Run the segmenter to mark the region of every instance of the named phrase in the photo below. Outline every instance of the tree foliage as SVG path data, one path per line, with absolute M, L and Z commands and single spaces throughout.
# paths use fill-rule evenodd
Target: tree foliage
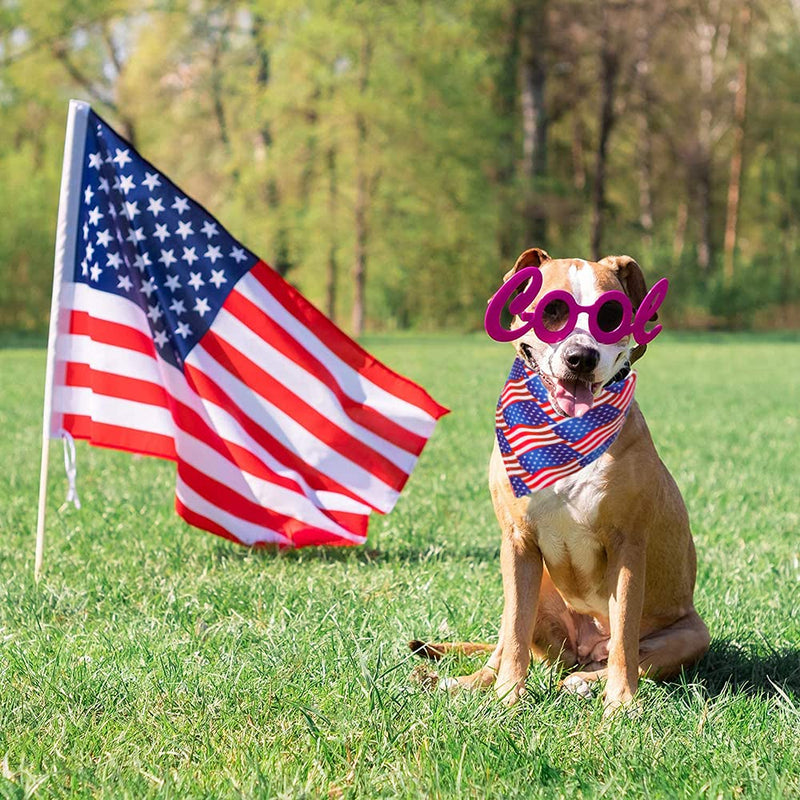
M 362 0 L 262 0 L 222 3 L 211 0 L 0 0 L 0 175 L 0 327 L 38 329 L 46 324 L 66 105 L 70 96 L 87 100 L 154 162 L 337 321 L 351 328 L 479 328 L 485 303 L 509 261 L 526 246 L 544 246 L 554 255 L 632 254 L 653 277 L 672 278 L 671 321 L 703 325 L 740 324 L 765 319 L 764 308 L 781 305 L 787 322 L 799 307 L 800 187 L 800 7 L 792 0 L 527 0 L 366 2 Z

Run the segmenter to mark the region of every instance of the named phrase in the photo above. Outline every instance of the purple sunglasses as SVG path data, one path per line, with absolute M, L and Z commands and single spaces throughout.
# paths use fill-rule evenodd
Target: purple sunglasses
M 615 344 L 630 334 L 640 346 L 651 342 L 663 328 L 658 324 L 649 332 L 645 331 L 645 325 L 655 314 L 666 296 L 669 284 L 665 277 L 657 281 L 646 295 L 635 312 L 627 295 L 617 290 L 606 291 L 590 306 L 580 305 L 571 294 L 562 290 L 549 291 L 541 298 L 532 312 L 525 310 L 539 294 L 543 280 L 538 267 L 526 267 L 514 274 L 491 298 L 485 316 L 485 328 L 489 336 L 497 341 L 506 342 L 519 338 L 532 329 L 538 338 L 545 343 L 554 344 L 566 338 L 574 330 L 580 311 L 588 313 L 590 331 L 595 340 L 604 344 Z M 509 314 L 520 317 L 525 324 L 515 330 L 506 330 L 501 324 L 501 311 L 508 301 Z M 528 281 L 527 287 L 509 301 L 516 290 Z

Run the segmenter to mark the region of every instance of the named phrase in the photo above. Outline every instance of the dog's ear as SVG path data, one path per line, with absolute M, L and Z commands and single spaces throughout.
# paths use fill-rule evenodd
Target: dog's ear
M 551 259 L 548 253 L 540 248 L 530 248 L 522 253 L 517 259 L 512 269 L 505 274 L 503 278 L 504 282 L 508 280 L 517 272 L 523 268 L 531 266 L 539 267 L 543 264 Z
M 615 271 L 624 290 L 631 300 L 634 311 L 639 307 L 647 292 L 647 288 L 642 270 L 638 264 L 632 257 L 625 255 L 605 256 L 599 263 L 608 266 Z M 650 319 L 657 320 L 657 314 Z
M 615 271 L 624 290 L 630 299 L 635 313 L 647 293 L 647 288 L 643 273 L 640 266 L 632 257 L 625 255 L 605 256 L 599 263 L 608 266 Z M 630 363 L 634 362 L 643 356 L 647 348 L 647 345 L 639 345 L 631 352 Z M 655 312 L 649 321 L 655 321 L 659 317 Z

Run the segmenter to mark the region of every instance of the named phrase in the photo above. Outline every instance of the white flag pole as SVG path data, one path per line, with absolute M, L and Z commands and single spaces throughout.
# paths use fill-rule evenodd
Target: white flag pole
M 71 100 L 68 115 L 60 192 L 54 263 L 54 274 L 46 367 L 43 418 L 43 429 L 34 575 L 37 582 L 40 578 L 44 555 L 47 479 L 50 439 L 60 433 L 60 420 L 53 417 L 53 392 L 57 370 L 56 347 L 59 334 L 66 321 L 59 318 L 63 276 L 65 272 L 69 276 L 74 268 L 80 204 L 80 191 L 82 176 L 87 123 L 90 107 L 84 102 Z

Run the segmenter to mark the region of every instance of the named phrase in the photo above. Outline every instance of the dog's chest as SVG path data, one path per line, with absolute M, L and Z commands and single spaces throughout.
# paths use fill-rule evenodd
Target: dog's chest
M 561 595 L 577 612 L 607 617 L 608 603 L 605 578 L 607 565 L 605 548 L 596 533 L 599 501 L 605 484 L 600 463 L 596 462 L 577 474 L 561 480 L 547 488 L 532 494 L 528 509 L 528 517 L 535 525 L 539 547 L 553 582 Z

